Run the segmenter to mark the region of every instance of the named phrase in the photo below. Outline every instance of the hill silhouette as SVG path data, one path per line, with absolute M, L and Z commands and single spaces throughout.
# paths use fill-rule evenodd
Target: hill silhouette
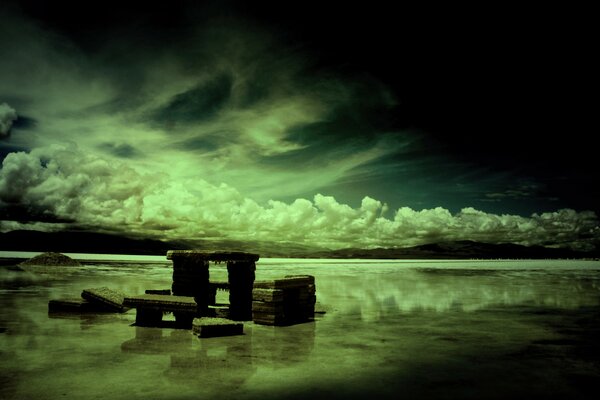
M 165 255 L 168 250 L 183 249 L 229 250 L 251 251 L 258 253 L 263 257 L 332 258 L 403 259 L 469 259 L 473 258 L 494 259 L 498 258 L 511 259 L 581 258 L 599 258 L 600 254 L 598 250 L 590 252 L 581 252 L 566 248 L 549 248 L 541 246 L 525 246 L 507 243 L 499 244 L 484 243 L 466 240 L 434 243 L 404 248 L 382 248 L 370 249 L 350 248 L 334 250 L 306 246 L 295 243 L 249 242 L 226 240 L 211 241 L 207 240 L 197 240 L 165 241 L 154 239 L 129 237 L 113 234 L 74 231 L 44 232 L 29 230 L 17 230 L 0 234 L 0 250 L 11 251 L 30 251 L 76 253 L 159 255 Z

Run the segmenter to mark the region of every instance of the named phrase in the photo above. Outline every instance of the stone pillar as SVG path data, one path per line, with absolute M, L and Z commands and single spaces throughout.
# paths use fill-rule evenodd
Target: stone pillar
M 255 276 L 255 261 L 228 261 L 227 264 L 229 285 L 230 319 L 241 321 L 246 320 L 252 320 L 252 293 Z
M 173 266 L 173 278 L 172 291 L 175 296 L 192 296 L 198 304 L 198 316 L 206 315 L 210 300 L 209 277 L 209 262 L 204 257 L 194 254 L 177 254 L 172 256 Z

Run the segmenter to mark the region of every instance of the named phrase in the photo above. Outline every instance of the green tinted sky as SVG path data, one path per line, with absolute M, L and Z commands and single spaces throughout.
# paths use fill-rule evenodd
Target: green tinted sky
M 142 3 L 93 2 L 78 6 L 64 2 L 9 2 L 0 9 L 0 151 L 4 160 L 0 181 L 2 231 L 20 228 L 119 231 L 164 238 L 222 238 L 291 241 L 330 246 L 400 246 L 440 240 L 468 239 L 531 244 L 590 246 L 598 240 L 598 176 L 594 166 L 595 147 L 589 139 L 590 106 L 579 95 L 587 75 L 586 24 L 576 24 L 578 16 L 547 10 L 545 15 L 529 10 L 443 10 L 385 6 L 376 2 L 366 7 L 310 2 L 286 3 L 286 7 L 266 3 L 222 2 L 177 2 L 155 6 Z

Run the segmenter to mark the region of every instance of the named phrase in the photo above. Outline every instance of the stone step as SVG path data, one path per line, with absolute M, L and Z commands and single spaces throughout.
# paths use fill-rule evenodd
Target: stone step
M 122 303 L 124 302 L 125 294 L 119 291 L 107 288 L 108 287 L 96 288 L 84 289 L 81 294 L 81 297 L 89 302 L 101 305 L 106 308 L 116 312 L 125 312 L 128 308 Z

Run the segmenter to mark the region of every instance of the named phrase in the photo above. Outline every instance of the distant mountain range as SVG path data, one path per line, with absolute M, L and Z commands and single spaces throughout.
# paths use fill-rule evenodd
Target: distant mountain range
M 344 249 L 313 253 L 315 257 L 339 258 L 408 259 L 551 259 L 580 258 L 598 258 L 600 255 L 599 251 L 587 252 L 582 252 L 564 248 L 549 248 L 541 246 L 525 246 L 514 244 L 494 244 L 463 240 L 428 244 L 404 248 Z
M 131 254 L 148 255 L 165 255 L 167 250 L 180 249 L 232 250 L 255 252 L 264 257 L 331 258 L 401 259 L 470 259 L 474 258 L 493 259 L 499 258 L 510 259 L 582 258 L 600 258 L 599 250 L 591 252 L 580 252 L 563 248 L 550 248 L 539 246 L 530 247 L 513 244 L 493 244 L 470 241 L 457 241 L 428 244 L 405 248 L 385 248 L 367 249 L 351 248 L 335 250 L 321 249 L 292 243 L 248 242 L 222 240 L 218 241 L 201 240 L 193 241 L 163 241 L 159 240 L 127 237 L 114 234 L 68 231 L 50 233 L 30 230 L 18 230 L 0 234 L 0 250 L 9 251 L 52 251 L 66 253 Z

